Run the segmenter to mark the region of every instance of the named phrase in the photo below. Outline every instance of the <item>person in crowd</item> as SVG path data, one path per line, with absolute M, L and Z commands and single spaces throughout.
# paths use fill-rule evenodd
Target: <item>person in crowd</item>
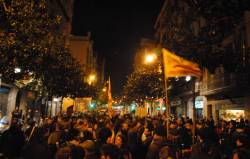
M 129 126 L 127 122 L 125 121 L 123 121 L 121 125 L 120 129 L 117 133 L 117 135 L 122 134 L 126 139 L 127 140 L 128 133 L 129 129 Z
M 166 145 L 167 141 L 166 140 L 166 128 L 164 126 L 160 125 L 159 127 L 158 125 L 154 131 L 154 134 L 152 143 L 150 144 L 146 155 L 146 159 L 159 159 L 159 153 L 161 148 L 165 145 Z
M 6 129 L 0 137 L 0 154 L 10 159 L 15 158 L 29 159 L 33 158 L 64 159 L 76 159 L 80 158 L 89 159 L 93 159 L 106 158 L 110 159 L 114 158 L 129 159 L 185 159 L 189 158 L 194 159 L 231 159 L 244 159 L 250 156 L 249 151 L 250 130 L 249 121 L 242 119 L 238 121 L 232 120 L 228 122 L 223 120 L 213 121 L 212 117 L 205 119 L 200 119 L 194 122 L 196 127 L 195 132 L 195 144 L 192 143 L 193 131 L 193 123 L 191 119 L 187 118 L 168 118 L 163 115 L 140 117 L 128 114 L 111 117 L 104 113 L 100 113 L 96 112 L 79 113 L 75 113 L 70 116 L 61 115 L 50 118 L 50 117 L 43 119 L 43 122 L 30 120 L 23 124 L 18 124 L 18 119 L 14 117 L 11 121 L 10 128 Z M 169 120 L 169 133 L 167 139 L 166 131 L 166 120 Z
M 56 124 L 53 128 L 52 126 L 51 132 L 48 138 L 48 144 L 53 145 L 57 145 L 55 144 L 60 142 L 60 140 L 62 132 L 62 127 L 58 124 Z
M 85 141 L 81 143 L 80 143 L 79 147 L 80 145 L 85 151 L 85 159 L 99 159 L 98 153 L 96 147 L 95 142 L 91 140 L 87 140 Z
M 132 156 L 130 152 L 129 151 L 128 146 L 126 140 L 126 139 L 122 134 L 118 134 L 120 135 L 117 135 L 115 141 L 115 145 L 119 148 L 122 155 L 124 159 L 132 159 Z
M 165 146 L 163 147 L 162 147 L 159 153 L 159 159 L 175 159 L 176 158 L 174 154 L 174 153 L 169 146 Z
M 237 136 L 236 139 L 236 149 L 234 151 L 233 155 L 233 159 L 248 159 L 250 156 L 250 146 L 249 139 L 248 139 L 246 134 L 241 134 Z
M 20 157 L 21 153 L 21 151 L 25 143 L 25 136 L 21 129 L 20 125 L 18 123 L 18 119 L 14 118 L 15 119 L 12 119 L 10 128 L 3 133 L 1 139 L 0 144 L 2 149 L 2 153 L 9 159 L 12 159 Z
M 100 129 L 97 134 L 96 146 L 97 150 L 100 150 L 103 145 L 106 144 L 112 144 L 112 132 L 110 131 L 111 130 L 105 127 L 104 127 Z
M 79 146 L 74 146 L 71 148 L 70 155 L 69 159 L 84 159 L 85 155 L 85 152 L 83 148 Z
M 138 134 L 138 130 L 140 129 L 141 125 L 139 121 L 135 120 L 132 124 L 129 130 L 128 135 L 128 144 L 129 150 L 131 153 L 133 158 L 139 158 L 137 159 L 141 158 L 141 151 L 140 153 L 141 143 L 140 138 Z
M 23 159 L 53 159 L 52 153 L 51 150 L 47 144 L 47 143 L 44 137 L 44 129 L 40 128 L 37 129 L 35 131 L 33 134 L 34 134 L 31 138 L 29 142 L 25 145 L 22 151 L 22 155 Z
M 100 159 L 122 159 L 122 156 L 120 152 L 118 147 L 116 145 L 110 144 L 104 144 L 101 148 L 101 155 Z
M 209 136 L 211 134 L 206 130 L 208 129 L 203 128 L 198 131 L 198 143 L 193 146 L 192 149 L 191 155 L 190 159 L 220 159 L 221 156 L 220 155 L 216 146 L 213 142 Z

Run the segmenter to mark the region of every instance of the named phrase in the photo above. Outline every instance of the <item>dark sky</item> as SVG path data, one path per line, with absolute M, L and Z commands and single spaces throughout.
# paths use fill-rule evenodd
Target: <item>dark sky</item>
M 82 35 L 89 31 L 91 31 L 94 43 L 94 49 L 98 54 L 106 59 L 106 74 L 111 76 L 112 92 L 114 95 L 118 95 L 122 90 L 123 85 L 126 83 L 126 77 L 132 70 L 133 60 L 136 50 L 139 46 L 140 39 L 144 37 L 149 38 L 154 38 L 154 26 L 157 16 L 159 13 L 164 0 L 118 0 L 114 1 L 106 0 L 75 0 L 74 7 L 74 12 L 72 28 L 72 33 L 76 35 Z

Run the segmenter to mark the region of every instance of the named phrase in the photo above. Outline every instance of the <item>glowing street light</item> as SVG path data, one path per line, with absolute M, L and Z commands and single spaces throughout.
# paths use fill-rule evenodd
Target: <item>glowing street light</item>
M 95 76 L 94 75 L 90 75 L 89 79 L 91 80 L 89 81 L 94 81 L 95 80 Z
M 147 56 L 146 54 L 145 61 L 147 64 L 154 62 L 156 58 L 156 55 L 154 54 L 148 54 Z
M 90 86 L 92 82 L 93 83 L 95 81 L 96 77 L 95 75 L 90 75 L 89 78 L 89 82 Z
M 21 72 L 21 68 L 17 67 L 14 69 L 14 73 L 20 73 Z
M 104 92 L 108 91 L 107 90 L 105 86 L 102 90 Z
M 187 81 L 187 82 L 191 80 L 191 76 L 186 76 L 185 80 Z

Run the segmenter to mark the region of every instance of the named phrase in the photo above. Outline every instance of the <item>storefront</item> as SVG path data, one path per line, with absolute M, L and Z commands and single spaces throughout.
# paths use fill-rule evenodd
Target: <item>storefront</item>
M 171 114 L 177 117 L 180 117 L 186 114 L 185 104 L 183 102 L 180 98 L 176 98 L 171 101 L 170 102 L 170 114 Z
M 6 115 L 10 115 L 11 112 L 15 109 L 16 103 L 16 99 L 18 91 L 18 88 L 14 87 L 16 86 L 11 85 L 1 82 L 0 89 L 0 108 L 1 114 L 2 116 Z
M 211 106 L 212 108 L 212 113 L 215 120 L 222 119 L 229 121 L 230 120 L 240 120 L 240 118 L 249 119 L 250 119 L 250 97 L 242 97 L 240 98 L 236 98 L 220 100 L 208 101 L 208 106 Z

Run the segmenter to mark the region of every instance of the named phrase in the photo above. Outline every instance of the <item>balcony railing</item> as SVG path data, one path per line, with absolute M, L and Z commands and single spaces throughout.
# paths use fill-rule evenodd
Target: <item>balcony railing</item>
M 213 75 L 208 75 L 208 77 L 206 81 L 203 81 L 196 86 L 196 91 L 200 90 L 201 94 L 205 95 L 215 93 L 221 92 L 229 89 L 234 88 L 237 86 L 242 86 L 247 85 L 247 74 L 245 73 L 227 73 L 226 72 L 222 73 Z

